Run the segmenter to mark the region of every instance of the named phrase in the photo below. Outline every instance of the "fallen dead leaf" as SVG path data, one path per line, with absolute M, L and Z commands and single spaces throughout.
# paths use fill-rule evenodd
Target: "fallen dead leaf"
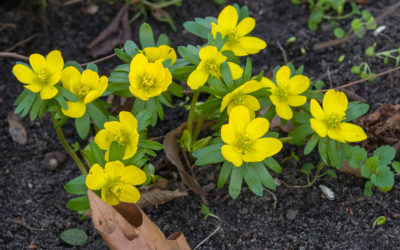
M 155 206 L 163 204 L 171 200 L 188 195 L 187 191 L 182 191 L 178 189 L 172 190 L 167 190 L 168 180 L 164 178 L 160 178 L 157 183 L 139 188 L 141 196 L 137 204 L 140 207 L 144 207 Z
M 190 248 L 182 232 L 173 233 L 167 240 L 161 231 L 143 212 L 136 204 L 122 202 L 116 206 L 110 206 L 100 198 L 92 191 L 88 189 L 88 194 L 92 215 L 92 219 L 96 229 L 97 229 L 110 249 L 123 250 L 134 250 L 138 249 L 149 250 L 186 250 Z
M 9 126 L 9 133 L 14 141 L 22 145 L 26 144 L 27 140 L 27 133 L 24 127 L 20 122 L 20 118 L 15 114 L 12 112 L 10 112 L 7 114 L 7 118 Z
M 167 133 L 164 139 L 163 143 L 164 151 L 167 157 L 177 168 L 180 176 L 184 182 L 186 186 L 194 192 L 200 195 L 203 201 L 206 202 L 204 195 L 204 191 L 195 178 L 190 175 L 186 172 L 185 167 L 180 158 L 181 149 L 177 141 L 180 137 L 183 131 L 187 126 L 186 122 L 183 123 L 177 128 Z

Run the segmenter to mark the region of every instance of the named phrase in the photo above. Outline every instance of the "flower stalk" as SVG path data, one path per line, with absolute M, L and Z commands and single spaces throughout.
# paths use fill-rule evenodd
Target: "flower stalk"
M 193 138 L 193 133 L 192 135 L 193 129 L 193 124 L 195 112 L 196 106 L 196 104 L 198 100 L 200 93 L 200 91 L 194 91 L 192 99 L 188 116 L 187 125 L 187 129 L 190 134 Z

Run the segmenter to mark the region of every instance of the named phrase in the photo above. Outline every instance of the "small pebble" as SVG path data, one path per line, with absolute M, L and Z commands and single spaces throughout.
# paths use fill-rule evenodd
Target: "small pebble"
M 334 200 L 335 198 L 335 194 L 331 189 L 326 186 L 321 184 L 320 186 L 319 184 L 319 187 L 323 194 L 323 197 L 328 199 L 330 200 Z
M 30 188 L 30 189 L 34 186 L 32 184 L 28 182 L 27 186 L 28 184 L 28 188 Z
M 289 209 L 286 214 L 286 218 L 291 221 L 295 220 L 297 216 L 299 211 L 294 209 Z

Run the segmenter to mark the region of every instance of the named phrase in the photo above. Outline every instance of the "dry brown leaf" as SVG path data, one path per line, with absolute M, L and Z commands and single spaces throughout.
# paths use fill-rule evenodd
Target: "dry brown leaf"
M 88 189 L 88 194 L 92 215 L 92 219 L 96 229 L 97 229 L 110 249 L 121 250 L 164 250 L 186 250 L 190 248 L 182 232 L 173 233 L 167 240 L 161 231 L 143 212 L 136 204 L 126 203 L 122 202 L 118 205 L 113 207 L 109 205 L 100 198 L 92 191 Z
M 139 188 L 140 194 L 141 194 L 140 199 L 137 203 L 138 206 L 143 208 L 144 207 L 155 206 L 163 204 L 171 200 L 188 195 L 187 191 L 182 191 L 178 189 L 172 190 L 166 190 L 168 185 L 168 180 L 164 178 L 160 178 L 157 183 Z
M 20 118 L 12 112 L 10 112 L 7 114 L 7 118 L 9 126 L 9 133 L 14 141 L 22 145 L 26 144 L 27 140 L 27 133 L 24 127 L 20 122 Z
M 171 162 L 173 164 L 177 167 L 179 174 L 182 179 L 187 187 L 196 193 L 200 195 L 204 203 L 205 199 L 204 196 L 204 191 L 195 178 L 189 175 L 186 171 L 183 163 L 180 158 L 180 153 L 181 149 L 177 141 L 180 137 L 187 124 L 183 122 L 179 127 L 167 133 L 164 139 L 163 143 L 164 151 L 167 157 Z

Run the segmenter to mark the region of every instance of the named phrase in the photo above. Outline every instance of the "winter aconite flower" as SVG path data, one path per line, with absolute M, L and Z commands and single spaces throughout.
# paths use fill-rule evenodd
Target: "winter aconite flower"
M 260 105 L 256 97 L 248 94 L 258 90 L 264 87 L 263 84 L 255 80 L 250 80 L 237 88 L 223 97 L 221 108 L 221 113 L 228 106 L 227 112 L 229 116 L 233 108 L 239 105 L 245 106 L 252 111 L 256 111 L 260 109 Z
M 330 137 L 330 138 L 343 143 L 346 142 L 355 142 L 365 140 L 367 137 L 363 129 L 356 125 L 350 123 L 342 122 L 345 118 L 348 102 L 346 95 L 342 92 L 330 90 L 325 93 L 323 100 L 323 109 L 315 99 L 312 99 L 310 105 L 310 110 L 313 117 L 310 121 L 312 129 L 321 137 Z
M 105 155 L 106 159 L 108 159 L 110 147 L 113 141 L 117 141 L 120 145 L 124 147 L 124 153 L 123 160 L 132 157 L 136 153 L 139 137 L 137 130 L 137 120 L 131 113 L 126 111 L 119 112 L 119 121 L 112 121 L 104 123 L 104 129 L 100 130 L 96 135 L 94 140 L 97 145 L 103 150 L 107 150 Z
M 18 64 L 13 67 L 13 72 L 17 79 L 21 82 L 27 84 L 23 86 L 31 91 L 36 93 L 40 92 L 41 99 L 50 99 L 57 95 L 58 89 L 54 85 L 58 83 L 61 77 L 61 72 L 64 66 L 64 62 L 60 51 L 54 50 L 49 53 L 46 58 L 39 54 L 33 54 L 29 57 L 29 61 L 32 69 L 22 64 Z
M 237 56 L 245 56 L 251 54 L 255 54 L 266 47 L 266 43 L 262 40 L 258 38 L 250 36 L 246 36 L 255 28 L 255 19 L 250 17 L 246 17 L 238 23 L 238 13 L 235 7 L 229 5 L 221 11 L 218 17 L 218 24 L 214 23 L 211 23 L 212 28 L 211 32 L 215 39 L 217 33 L 219 33 L 224 37 L 228 37 L 227 42 L 222 46 L 222 51 L 226 50 L 230 50 Z
M 99 164 L 94 164 L 91 168 L 86 178 L 86 186 L 92 190 L 101 190 L 101 196 L 104 201 L 111 205 L 116 205 L 122 202 L 136 203 L 140 198 L 140 194 L 138 190 L 134 185 L 139 185 L 144 183 L 146 179 L 146 175 L 145 172 L 133 165 L 125 166 L 119 161 L 115 161 L 111 162 L 106 162 L 104 170 Z
M 157 59 L 154 63 L 150 62 L 146 56 L 142 54 L 137 54 L 131 62 L 130 66 L 129 79 L 130 85 L 129 89 L 132 94 L 136 97 L 142 100 L 146 101 L 150 98 L 158 96 L 163 92 L 167 90 L 169 85 L 172 83 L 172 76 L 169 70 L 163 66 L 161 62 Z
M 67 101 L 68 109 L 62 109 L 62 111 L 65 115 L 73 118 L 77 118 L 81 117 L 85 114 L 86 110 L 86 104 L 90 103 L 101 96 L 106 89 L 108 85 L 108 78 L 105 76 L 100 77 L 95 71 L 90 70 L 86 70 L 81 73 L 80 74 L 79 70 L 72 66 L 69 66 L 62 71 L 61 80 L 64 88 L 65 88 L 74 94 L 78 98 L 77 102 Z
M 282 147 L 282 142 L 275 138 L 262 138 L 269 129 L 269 123 L 267 119 L 263 118 L 256 118 L 252 120 L 251 119 L 250 111 L 244 106 L 237 106 L 233 108 L 229 117 L 229 124 L 223 125 L 221 128 L 221 135 L 222 139 L 227 145 L 222 146 L 221 150 L 224 158 L 228 161 L 232 162 L 236 167 L 240 167 L 243 162 L 259 162 L 270 156 L 274 155 L 280 151 Z
M 164 61 L 168 59 L 171 59 L 171 65 L 173 65 L 176 61 L 177 57 L 176 53 L 174 49 L 167 45 L 162 45 L 158 47 L 148 47 L 144 49 L 143 49 L 142 53 L 145 55 L 149 62 L 153 63 L 158 61 L 162 63 Z
M 195 70 L 189 75 L 187 84 L 191 89 L 196 90 L 205 84 L 210 76 L 220 79 L 221 75 L 220 68 L 222 63 L 224 63 L 228 58 L 221 53 L 220 53 L 215 46 L 207 46 L 199 50 L 199 56 L 201 60 Z M 235 80 L 241 77 L 243 73 L 243 69 L 238 65 L 234 63 L 228 62 L 229 67 L 231 71 L 232 77 Z
M 277 115 L 284 119 L 288 120 L 292 118 L 293 114 L 291 107 L 297 107 L 302 105 L 306 103 L 307 97 L 299 95 L 307 90 L 310 84 L 310 81 L 308 77 L 302 75 L 298 75 L 290 77 L 291 73 L 289 67 L 284 66 L 279 69 L 277 73 L 276 78 L 277 86 L 270 80 L 266 78 L 264 80 L 265 87 L 270 88 L 271 96 L 270 94 L 270 99 L 272 103 L 275 107 Z

